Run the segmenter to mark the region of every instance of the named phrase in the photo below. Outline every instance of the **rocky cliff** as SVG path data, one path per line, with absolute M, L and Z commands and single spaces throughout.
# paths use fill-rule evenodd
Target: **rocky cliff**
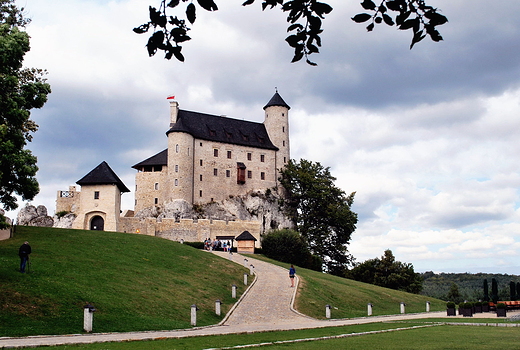
M 243 196 L 231 196 L 226 200 L 199 205 L 191 205 L 187 202 L 183 200 L 175 200 L 168 203 L 163 207 L 156 206 L 144 209 L 136 213 L 135 217 L 143 218 L 148 217 L 155 217 L 159 220 L 163 218 L 190 219 L 208 219 L 232 221 L 238 220 L 257 221 L 261 222 L 262 227 L 261 232 L 262 234 L 272 229 L 292 228 L 294 223 L 285 215 L 281 206 L 281 198 L 277 193 L 267 190 L 266 192 L 258 191 L 251 192 Z

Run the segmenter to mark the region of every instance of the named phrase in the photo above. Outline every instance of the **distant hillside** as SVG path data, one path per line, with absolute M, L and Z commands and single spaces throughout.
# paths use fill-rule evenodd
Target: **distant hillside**
M 510 281 L 520 282 L 520 276 L 516 275 L 479 273 L 475 274 L 465 273 L 444 273 L 436 274 L 430 271 L 420 274 L 424 279 L 422 295 L 426 295 L 443 300 L 447 300 L 447 295 L 453 282 L 457 285 L 462 299 L 470 301 L 476 301 L 484 298 L 483 289 L 484 279 L 488 279 L 489 293 L 491 293 L 491 282 L 493 277 L 497 280 L 500 300 L 510 300 L 510 291 L 509 287 Z

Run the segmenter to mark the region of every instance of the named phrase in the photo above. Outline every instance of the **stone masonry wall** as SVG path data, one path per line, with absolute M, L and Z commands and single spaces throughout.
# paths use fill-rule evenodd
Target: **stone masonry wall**
M 160 219 L 152 218 L 127 218 L 123 217 L 119 219 L 121 232 L 134 233 L 161 237 L 167 239 L 177 241 L 181 240 L 195 242 L 201 242 L 208 238 L 214 240 L 219 236 L 238 236 L 244 231 L 248 231 L 257 239 L 256 246 L 260 247 L 260 222 L 254 221 L 232 221 L 201 219 L 196 220 L 188 219 L 184 219 L 164 218 Z

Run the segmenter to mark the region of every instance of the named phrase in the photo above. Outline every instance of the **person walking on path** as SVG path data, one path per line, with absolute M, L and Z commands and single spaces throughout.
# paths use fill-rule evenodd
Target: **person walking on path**
M 20 271 L 21 273 L 25 273 L 26 266 L 29 259 L 29 255 L 30 255 L 32 251 L 30 246 L 28 242 L 26 241 L 21 245 L 19 249 L 20 265 Z
M 296 271 L 293 265 L 292 264 L 289 270 L 289 275 L 291 282 L 291 287 L 294 287 L 294 280 L 296 272 Z

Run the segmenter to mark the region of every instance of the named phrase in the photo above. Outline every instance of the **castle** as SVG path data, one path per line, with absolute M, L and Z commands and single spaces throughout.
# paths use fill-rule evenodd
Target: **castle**
M 290 159 L 289 120 L 289 107 L 277 91 L 264 107 L 264 122 L 260 123 L 183 110 L 174 99 L 170 99 L 170 123 L 166 135 L 169 143 L 166 149 L 132 166 L 137 171 L 135 181 L 135 202 L 134 211 L 120 215 L 121 195 L 129 190 L 107 164 L 103 162 L 77 182 L 83 191 L 77 191 L 74 185 L 67 191 L 58 191 L 56 212 L 71 212 L 77 215 L 71 227 L 81 229 L 97 229 L 109 231 L 132 232 L 167 236 L 171 239 L 202 240 L 206 237 L 236 237 L 245 229 L 258 238 L 262 230 L 261 224 L 255 220 L 225 220 L 225 226 L 212 231 L 211 226 L 216 220 L 174 217 L 157 218 L 156 209 L 174 206 L 188 208 L 226 200 L 235 196 L 243 196 L 256 191 L 263 193 L 272 189 L 281 191 L 279 184 L 280 171 Z M 180 227 L 184 220 L 185 227 Z

